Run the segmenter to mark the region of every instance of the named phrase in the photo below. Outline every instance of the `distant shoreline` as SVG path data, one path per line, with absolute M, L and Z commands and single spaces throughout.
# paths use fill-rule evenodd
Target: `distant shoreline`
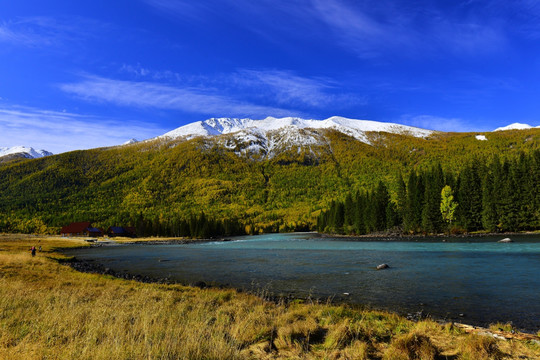
M 389 242 L 395 239 L 411 239 L 434 238 L 458 238 L 481 237 L 504 237 L 515 236 L 540 235 L 540 231 L 529 231 L 527 232 L 517 232 L 491 233 L 475 233 L 453 234 L 398 234 L 394 233 L 390 234 L 386 233 L 378 233 L 359 235 L 330 234 L 326 233 L 317 233 L 324 237 L 330 237 L 351 239 L 382 238 L 387 238 Z
M 462 238 L 483 237 L 503 237 L 517 236 L 540 235 L 540 231 L 530 231 L 528 232 L 516 232 L 494 233 L 476 233 L 454 234 L 432 234 L 428 235 L 422 234 L 397 234 L 377 233 L 361 235 L 352 235 L 334 234 L 315 232 L 305 232 L 303 233 L 315 234 L 322 238 L 340 238 L 353 241 L 356 239 L 363 241 L 367 239 L 380 239 L 379 241 L 411 240 L 418 239 L 441 238 L 441 239 L 448 238 L 458 239 Z M 162 238 L 158 237 L 142 238 L 132 238 L 128 239 L 124 238 L 120 241 L 116 241 L 113 237 L 107 240 L 109 241 L 122 244 L 147 244 L 151 245 L 168 244 L 184 244 L 210 242 L 222 242 L 233 241 L 239 237 L 257 237 L 258 235 L 241 235 L 239 236 L 233 236 L 225 237 L 193 239 L 183 238 L 172 238 L 168 237 Z M 260 235 L 278 234 L 288 234 L 286 233 L 265 233 Z M 289 233 L 293 234 L 294 232 Z

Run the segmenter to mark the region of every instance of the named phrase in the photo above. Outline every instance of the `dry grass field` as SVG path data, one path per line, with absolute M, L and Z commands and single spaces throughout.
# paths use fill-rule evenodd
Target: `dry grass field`
M 253 295 L 238 293 L 234 290 L 200 289 L 178 285 L 148 284 L 101 275 L 80 273 L 65 265 L 65 257 L 54 250 L 61 247 L 86 246 L 85 241 L 52 237 L 0 235 L 0 359 L 307 359 L 540 359 L 540 343 L 535 340 L 499 340 L 487 335 L 469 334 L 451 324 L 441 325 L 432 321 L 411 322 L 394 314 L 374 311 L 356 310 L 347 306 L 304 303 L 275 304 Z M 43 247 L 34 258 L 30 254 L 30 246 Z

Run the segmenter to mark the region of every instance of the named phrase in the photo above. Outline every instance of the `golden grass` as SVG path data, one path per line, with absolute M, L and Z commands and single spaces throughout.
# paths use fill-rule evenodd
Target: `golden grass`
M 258 297 L 229 290 L 191 288 L 179 285 L 147 284 L 100 275 L 80 273 L 57 261 L 63 256 L 53 252 L 57 247 L 84 246 L 84 241 L 51 237 L 0 236 L 0 359 L 278 359 L 445 359 L 495 359 L 503 356 L 510 359 L 540 359 L 540 347 L 525 342 L 496 340 L 487 336 L 469 335 L 453 328 L 428 321 L 414 323 L 394 314 L 376 311 L 356 310 L 349 307 L 296 302 L 288 305 L 276 305 Z M 29 248 L 39 244 L 44 248 L 33 259 L 30 254 Z

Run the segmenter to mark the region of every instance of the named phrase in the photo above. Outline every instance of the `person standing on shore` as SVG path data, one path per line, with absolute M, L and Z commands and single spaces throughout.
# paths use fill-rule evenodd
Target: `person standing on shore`
M 36 250 L 35 246 L 32 246 L 31 251 L 32 256 L 33 258 L 36 254 Z

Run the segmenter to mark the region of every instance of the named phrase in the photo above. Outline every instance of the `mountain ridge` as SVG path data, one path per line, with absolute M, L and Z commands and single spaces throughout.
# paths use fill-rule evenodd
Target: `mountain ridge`
M 305 119 L 297 117 L 288 117 L 280 118 L 268 117 L 264 119 L 234 118 L 213 118 L 188 124 L 177 128 L 153 139 L 167 140 L 180 139 L 188 140 L 198 137 L 217 138 L 220 144 L 240 155 L 261 155 L 272 158 L 281 152 L 296 147 L 298 152 L 303 148 L 315 145 L 321 145 L 327 142 L 323 132 L 330 130 L 334 130 L 354 138 L 366 144 L 371 144 L 371 140 L 368 134 L 374 132 L 380 132 L 409 135 L 420 138 L 425 138 L 437 132 L 410 126 L 393 123 L 387 123 L 368 120 L 360 120 L 334 116 L 323 120 Z
M 501 131 L 518 130 L 524 130 L 536 128 L 540 128 L 540 126 L 538 126 L 534 127 L 528 124 L 518 123 L 516 122 L 503 127 L 496 128 L 493 132 Z
M 305 119 L 297 117 L 288 117 L 280 118 L 268 117 L 264 119 L 236 118 L 213 118 L 188 124 L 177 128 L 157 137 L 158 138 L 178 138 L 183 137 L 192 138 L 196 136 L 211 136 L 235 133 L 243 130 L 254 129 L 264 132 L 295 128 L 298 129 L 334 129 L 347 134 L 351 135 L 361 141 L 365 141 L 364 132 L 373 132 L 406 133 L 418 137 L 425 137 L 430 135 L 436 131 L 394 123 L 389 123 L 367 120 L 352 119 L 338 116 L 334 116 L 323 120 L 309 119 Z
M 42 149 L 40 150 L 36 150 L 32 147 L 20 146 L 15 146 L 13 147 L 0 147 L 0 157 L 19 154 L 23 157 L 30 159 L 39 158 L 47 156 L 53 155 L 53 153 Z
M 235 150 L 236 155 L 262 155 L 269 158 L 275 157 L 278 153 L 295 148 L 299 154 L 302 148 L 307 148 L 312 151 L 311 147 L 315 145 L 322 145 L 327 142 L 325 131 L 334 130 L 352 137 L 361 142 L 371 145 L 374 137 L 373 133 L 401 134 L 423 139 L 428 139 L 435 134 L 444 134 L 444 132 L 395 123 L 355 119 L 337 116 L 333 116 L 323 120 L 311 119 L 305 119 L 298 117 L 285 117 L 281 118 L 269 117 L 262 119 L 216 117 L 183 125 L 164 134 L 148 140 L 190 140 L 197 137 L 214 138 L 219 143 L 230 150 Z M 506 126 L 497 128 L 492 131 L 476 132 L 476 140 L 487 141 L 485 134 L 513 130 L 523 130 L 539 128 L 526 124 L 514 123 Z

